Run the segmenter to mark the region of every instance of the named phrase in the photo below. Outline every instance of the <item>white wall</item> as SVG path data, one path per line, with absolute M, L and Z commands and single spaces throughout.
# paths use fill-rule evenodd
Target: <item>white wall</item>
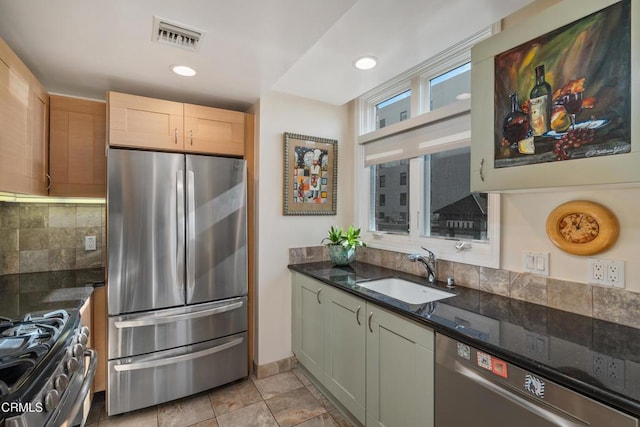
M 258 254 L 256 278 L 257 326 L 257 344 L 255 362 L 260 366 L 291 356 L 291 298 L 290 275 L 288 268 L 288 248 L 319 245 L 331 225 L 348 226 L 353 218 L 354 175 L 352 170 L 353 158 L 353 133 L 347 105 L 339 107 L 271 91 L 262 96 L 256 107 L 257 159 L 258 176 L 257 203 L 258 214 L 257 237 Z M 289 132 L 338 140 L 338 195 L 336 216 L 282 216 L 283 195 L 283 132 Z
M 501 268 L 513 271 L 522 271 L 522 251 L 545 251 L 550 253 L 550 277 L 563 280 L 587 283 L 588 257 L 571 255 L 560 250 L 551 243 L 546 234 L 545 225 L 548 214 L 558 205 L 567 201 L 584 199 L 601 203 L 614 212 L 620 224 L 620 235 L 616 243 L 608 250 L 593 257 L 625 261 L 625 278 L 627 290 L 640 292 L 640 264 L 637 260 L 640 252 L 640 189 L 636 188 L 621 189 L 593 190 L 588 187 L 580 187 L 571 190 L 510 194 L 503 194 L 501 201 L 502 206 L 501 249 Z

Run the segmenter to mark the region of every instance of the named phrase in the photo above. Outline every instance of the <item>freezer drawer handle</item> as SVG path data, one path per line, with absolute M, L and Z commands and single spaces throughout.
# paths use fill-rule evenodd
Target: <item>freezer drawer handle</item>
M 147 326 L 151 326 L 183 320 L 189 320 L 230 311 L 240 308 L 244 305 L 244 301 L 241 300 L 230 304 L 205 310 L 195 312 L 178 314 L 174 315 L 158 317 L 130 320 L 118 321 L 114 322 L 114 326 L 119 329 Z
M 181 362 L 192 360 L 213 354 L 236 346 L 240 344 L 244 341 L 244 338 L 237 338 L 224 344 L 197 352 L 171 357 L 164 359 L 155 360 L 136 363 L 119 365 L 114 366 L 114 369 L 119 372 L 138 370 L 158 367 Z
M 512 392 L 506 390 L 494 383 L 486 379 L 472 370 L 455 361 L 455 371 L 491 391 L 519 406 L 545 419 L 555 425 L 562 427 L 583 427 L 587 425 L 561 416 L 547 410 L 540 406 L 534 404 L 523 398 L 518 396 Z

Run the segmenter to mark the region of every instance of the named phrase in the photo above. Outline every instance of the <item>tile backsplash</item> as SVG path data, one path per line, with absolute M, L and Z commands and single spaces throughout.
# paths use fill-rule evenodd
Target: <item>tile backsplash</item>
M 105 205 L 81 204 L 47 204 L 0 202 L 0 274 L 4 275 L 9 274 L 94 268 L 104 266 L 103 246 L 105 241 Z M 88 251 L 84 249 L 84 236 L 96 236 L 96 251 Z
M 446 281 L 448 277 L 453 277 L 457 285 L 477 289 L 486 292 L 616 323 L 633 327 L 640 328 L 640 293 L 620 289 L 560 280 L 531 274 L 484 267 L 442 260 L 437 260 L 437 280 Z M 356 260 L 397 270 L 427 278 L 427 270 L 419 263 L 408 261 L 407 254 L 368 247 L 357 249 Z M 321 246 L 294 248 L 289 250 L 289 263 L 294 264 L 310 262 L 329 261 L 328 248 Z

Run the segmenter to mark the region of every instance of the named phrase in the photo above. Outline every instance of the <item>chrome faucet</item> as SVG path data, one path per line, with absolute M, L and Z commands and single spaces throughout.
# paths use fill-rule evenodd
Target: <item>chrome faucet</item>
M 428 273 L 428 279 L 429 283 L 434 283 L 436 280 L 436 261 L 435 254 L 431 251 L 424 247 L 420 247 L 428 253 L 428 257 L 420 254 L 412 254 L 408 255 L 409 261 L 414 262 L 418 261 L 422 263 L 427 269 Z

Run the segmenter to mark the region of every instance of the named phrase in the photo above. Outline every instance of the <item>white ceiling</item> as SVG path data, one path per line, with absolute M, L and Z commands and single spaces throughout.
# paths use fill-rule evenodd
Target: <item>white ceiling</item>
M 245 111 L 266 91 L 276 90 L 337 105 L 341 105 L 394 77 L 527 4 L 533 0 L 172 0 L 0 0 L 0 35 L 23 60 L 49 92 L 105 100 L 105 92 L 109 90 Z M 197 53 L 152 42 L 153 15 L 205 31 Z M 360 55 L 373 55 L 379 58 L 379 65 L 374 70 L 358 71 L 351 64 Z M 172 64 L 190 65 L 198 71 L 197 77 L 185 78 L 174 75 L 169 69 Z

